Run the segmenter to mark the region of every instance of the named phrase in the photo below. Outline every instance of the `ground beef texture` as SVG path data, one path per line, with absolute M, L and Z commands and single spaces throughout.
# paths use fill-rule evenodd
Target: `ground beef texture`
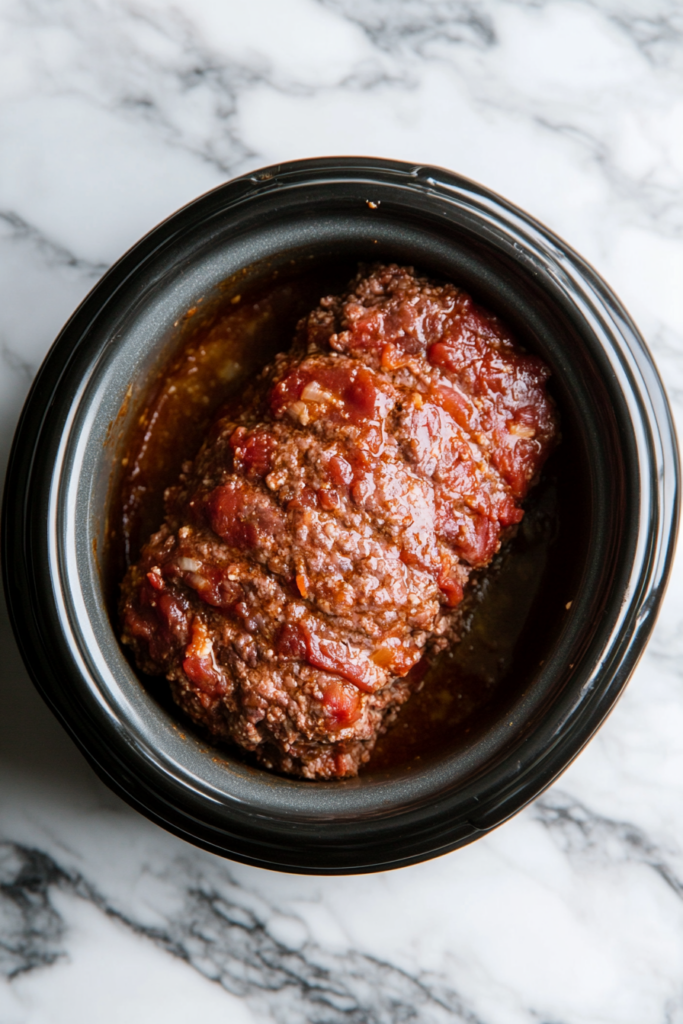
M 249 751 L 264 767 L 313 780 L 354 776 L 413 689 L 426 656 L 457 639 L 459 608 L 472 571 L 485 568 L 524 513 L 521 505 L 558 437 L 556 409 L 546 390 L 549 367 L 519 346 L 500 322 L 453 284 L 434 284 L 405 267 L 380 264 L 360 272 L 345 294 L 326 297 L 298 326 L 292 349 L 276 357 L 241 398 L 221 410 L 193 463 L 185 465 L 178 484 L 166 491 L 166 517 L 124 579 L 120 606 L 122 637 L 142 672 L 167 676 L 178 707 L 213 736 Z

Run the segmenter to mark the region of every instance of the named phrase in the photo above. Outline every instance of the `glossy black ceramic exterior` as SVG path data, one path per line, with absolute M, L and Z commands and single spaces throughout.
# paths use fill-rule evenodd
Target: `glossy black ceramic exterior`
M 678 515 L 678 467 L 674 433 L 665 395 L 645 345 L 622 306 L 598 275 L 557 237 L 496 195 L 445 170 L 363 158 L 329 158 L 275 166 L 235 180 L 197 200 L 152 231 L 108 272 L 65 326 L 38 374 L 16 433 L 6 484 L 3 524 L 3 570 L 11 617 L 26 664 L 38 689 L 104 781 L 142 813 L 189 841 L 223 855 L 269 868 L 315 873 L 373 871 L 417 862 L 464 845 L 500 824 L 543 790 L 569 764 L 608 714 L 630 676 L 654 623 L 673 553 Z M 190 305 L 238 270 L 334 253 L 391 258 L 418 265 L 462 284 L 511 323 L 552 366 L 565 437 L 572 436 L 585 489 L 583 542 L 576 549 L 576 588 L 571 608 L 549 633 L 547 655 L 527 690 L 473 743 L 419 770 L 371 775 L 335 784 L 286 780 L 215 754 L 193 735 L 183 735 L 172 718 L 141 686 L 120 648 L 106 610 L 96 552 L 102 546 L 116 435 L 124 431 L 146 381 L 168 355 L 173 324 Z M 128 414 L 120 413 L 132 382 Z

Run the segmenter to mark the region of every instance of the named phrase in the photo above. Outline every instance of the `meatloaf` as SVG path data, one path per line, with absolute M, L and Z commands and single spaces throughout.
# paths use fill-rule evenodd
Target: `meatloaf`
M 185 463 L 179 482 L 165 493 L 166 517 L 123 580 L 121 605 L 122 638 L 143 672 L 167 676 L 176 704 L 215 738 L 238 744 L 268 768 L 314 780 L 354 776 L 415 685 L 417 663 L 457 639 L 459 610 L 471 573 L 486 566 L 524 514 L 521 505 L 558 437 L 556 409 L 546 390 L 549 367 L 520 347 L 500 321 L 454 284 L 438 284 L 394 264 L 361 269 L 345 294 L 326 297 L 298 326 L 291 350 L 276 357 L 240 399 L 221 409 L 193 463 Z

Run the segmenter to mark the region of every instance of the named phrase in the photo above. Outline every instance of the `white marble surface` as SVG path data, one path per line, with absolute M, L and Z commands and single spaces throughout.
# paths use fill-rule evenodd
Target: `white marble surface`
M 233 174 L 283 159 L 334 153 L 364 153 L 448 166 L 493 188 L 549 224 L 597 266 L 631 309 L 658 360 L 680 426 L 683 409 L 683 2 L 676 0 L 176 0 L 0 0 L 0 456 L 4 465 L 12 430 L 33 373 L 64 320 L 105 268 L 160 218 Z M 683 1020 L 683 550 L 655 635 L 622 701 L 590 747 L 542 799 L 484 841 L 431 863 L 383 875 L 330 879 L 283 876 L 224 862 L 177 841 L 133 812 L 102 786 L 33 692 L 2 619 L 1 703 L 0 1020 L 4 1024 L 178 1024 L 192 1020 L 388 1024 L 401 1021 L 483 1024 L 680 1024 Z

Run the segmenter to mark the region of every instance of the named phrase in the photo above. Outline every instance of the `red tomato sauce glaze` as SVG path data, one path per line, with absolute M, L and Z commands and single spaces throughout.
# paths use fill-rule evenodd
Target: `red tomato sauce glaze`
M 556 409 L 545 388 L 550 369 L 538 358 L 523 351 L 500 321 L 452 284 L 438 285 L 393 263 L 361 269 L 345 294 L 329 296 L 299 322 L 291 350 L 275 357 L 238 399 L 219 410 L 194 461 L 185 463 L 178 483 L 166 491 L 164 520 L 124 579 L 120 607 L 122 637 L 143 672 L 167 676 L 175 702 L 216 739 L 229 741 L 252 753 L 264 767 L 312 780 L 354 776 L 417 685 L 427 660 L 459 639 L 460 609 L 472 572 L 485 568 L 525 514 L 521 505 L 559 437 Z

